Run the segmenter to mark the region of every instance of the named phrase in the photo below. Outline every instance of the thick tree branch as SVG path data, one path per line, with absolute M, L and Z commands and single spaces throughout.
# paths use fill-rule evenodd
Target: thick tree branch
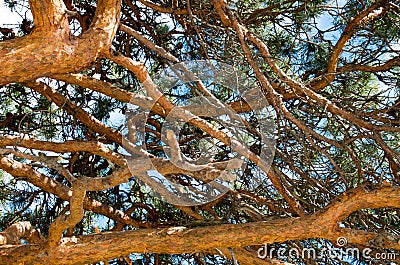
M 26 222 L 19 222 L 12 225 L 0 233 L 0 245 L 20 245 L 23 243 L 19 240 L 23 239 L 30 243 L 31 244 L 39 244 L 43 242 L 43 240 L 41 236 L 39 231 L 34 228 L 30 223 L 31 222 L 24 221 Z
M 160 230 L 156 229 L 147 229 L 136 231 L 127 231 L 116 233 L 105 233 L 80 237 L 75 245 L 61 247 L 51 256 L 53 264 L 74 264 L 74 262 L 91 263 L 101 260 L 105 260 L 131 253 L 165 253 L 169 254 L 188 253 L 198 251 L 205 251 L 217 248 L 239 248 L 252 245 L 269 244 L 276 242 L 284 242 L 290 240 L 298 240 L 312 238 L 323 238 L 335 242 L 339 236 L 345 236 L 350 244 L 358 244 L 371 247 L 377 247 L 375 243 L 379 241 L 382 248 L 389 248 L 400 250 L 399 238 L 386 236 L 385 240 L 381 241 L 382 234 L 371 233 L 355 230 L 342 229 L 338 227 L 338 217 L 343 218 L 350 213 L 365 208 L 400 207 L 400 187 L 383 187 L 372 190 L 365 186 L 345 193 L 338 197 L 336 201 L 329 205 L 325 209 L 310 216 L 295 218 L 280 219 L 268 222 L 267 221 L 241 224 L 230 224 L 189 229 L 180 229 L 179 232 L 172 233 L 167 229 Z M 46 263 L 48 257 L 40 247 L 32 245 L 9 248 L 0 248 L 0 263 L 8 264 L 12 260 L 17 258 L 21 262 L 29 262 Z M 340 213 L 344 208 L 345 214 Z M 69 259 L 65 260 L 66 255 Z
M 152 98 L 143 96 L 139 94 L 130 92 L 115 86 L 107 82 L 102 81 L 82 74 L 61 74 L 51 76 L 55 79 L 72 84 L 95 91 L 116 99 L 122 102 L 130 103 L 138 106 L 144 109 L 151 109 L 155 113 L 161 116 L 165 116 L 166 112 L 160 105 L 156 104 Z M 245 101 L 241 100 L 228 103 L 228 106 L 238 113 L 249 112 L 255 109 L 249 106 L 257 106 L 256 101 L 249 101 L 250 105 Z M 203 110 L 205 109 L 196 109 L 196 113 L 202 113 L 202 111 L 206 114 L 214 109 Z M 192 108 L 190 107 L 182 107 L 190 111 Z
M 65 23 L 59 23 L 52 20 L 56 12 L 57 16 L 57 20 L 61 13 L 64 15 L 65 7 L 61 1 L 32 1 L 34 18 L 38 20 L 39 26 L 38 30 L 27 36 L 0 43 L 0 63 L 2 66 L 0 69 L 0 86 L 14 82 L 23 82 L 54 74 L 77 72 L 84 70 L 99 57 L 108 52 L 119 24 L 120 6 L 121 0 L 99 0 L 97 5 L 96 18 L 89 30 L 85 32 L 78 38 L 71 38 L 68 23 L 68 19 L 64 19 Z M 50 12 L 50 21 L 46 19 L 47 15 L 46 12 Z M 53 24 L 59 27 L 52 28 Z
M 74 227 L 82 219 L 84 214 L 83 205 L 86 192 L 84 183 L 81 183 L 80 178 L 73 183 L 72 188 L 72 195 L 70 201 L 69 208 L 70 214 L 68 215 L 62 214 L 56 218 L 54 222 L 50 226 L 48 240 L 47 242 L 50 249 L 55 247 L 59 244 L 64 232 L 67 228 Z
M 35 31 L 45 31 L 56 30 L 56 28 L 63 28 L 68 29 L 68 21 L 66 15 L 66 8 L 63 1 L 59 0 L 44 0 L 40 1 L 34 0 L 29 0 L 29 3 L 31 10 L 35 26 Z

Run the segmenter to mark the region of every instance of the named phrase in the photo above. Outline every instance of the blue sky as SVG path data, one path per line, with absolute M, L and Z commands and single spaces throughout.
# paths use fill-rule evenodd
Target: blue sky
M 14 13 L 11 12 L 10 9 L 5 6 L 4 0 L 0 0 L 0 26 L 2 27 L 6 27 L 8 23 L 9 24 L 16 24 L 21 22 L 22 20 L 22 18 L 18 15 Z

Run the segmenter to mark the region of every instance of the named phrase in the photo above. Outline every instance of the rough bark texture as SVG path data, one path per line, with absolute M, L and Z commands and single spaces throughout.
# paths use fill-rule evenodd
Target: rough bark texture
M 374 242 L 381 241 L 382 235 L 374 233 L 366 233 L 338 228 L 338 223 L 354 211 L 364 208 L 398 207 L 398 203 L 400 199 L 400 189 L 389 187 L 371 190 L 367 187 L 362 187 L 341 196 L 324 210 L 308 217 L 303 217 L 236 225 L 224 225 L 182 229 L 177 232 L 170 232 L 172 228 L 104 233 L 93 235 L 78 237 L 75 243 L 68 243 L 52 249 L 51 253 L 42 245 L 24 246 L 8 246 L 0 249 L 0 263 L 8 264 L 17 258 L 22 263 L 43 264 L 50 261 L 54 264 L 66 264 L 91 263 L 96 261 L 110 259 L 116 256 L 122 256 L 132 253 L 142 253 L 146 252 L 174 254 L 181 253 L 192 253 L 198 251 L 205 251 L 224 247 L 237 248 L 252 245 L 310 238 L 324 238 L 334 241 L 340 236 L 345 236 L 349 243 L 375 247 Z M 400 250 L 399 238 L 391 237 L 386 237 L 384 247 Z M 384 198 L 377 202 L 376 197 Z
M 0 86 L 14 82 L 23 82 L 45 76 L 50 76 L 54 74 L 69 73 L 73 73 L 81 71 L 90 66 L 96 59 L 109 52 L 112 41 L 119 24 L 120 8 L 120 0 L 102 0 L 98 1 L 98 6 L 95 20 L 87 31 L 77 38 L 72 36 L 69 29 L 66 8 L 63 2 L 59 1 L 31 1 L 31 8 L 35 21 L 35 29 L 31 34 L 25 37 L 3 42 L 0 43 L 0 63 L 2 67 L 0 71 Z

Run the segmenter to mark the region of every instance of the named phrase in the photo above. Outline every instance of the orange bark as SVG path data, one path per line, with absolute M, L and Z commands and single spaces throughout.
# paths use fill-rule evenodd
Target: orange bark
M 0 69 L 0 85 L 4 85 L 15 82 L 23 82 L 36 79 L 45 76 L 50 76 L 57 74 L 82 71 L 92 64 L 97 58 L 101 57 L 108 52 L 115 34 L 118 27 L 120 11 L 120 0 L 99 0 L 97 9 L 95 19 L 90 28 L 79 37 L 73 37 L 70 32 L 68 25 L 68 20 L 65 12 L 66 8 L 62 1 L 57 1 L 30 1 L 32 13 L 35 20 L 35 30 L 29 35 L 24 37 L 6 41 L 0 43 L 0 63 L 2 66 Z
M 338 237 L 346 237 L 348 243 L 376 247 L 375 242 L 384 242 L 379 247 L 400 250 L 399 238 L 391 237 L 380 234 L 340 228 L 337 223 L 353 212 L 365 208 L 397 207 L 400 199 L 400 187 L 382 187 L 371 191 L 366 185 L 345 193 L 339 197 L 325 209 L 310 216 L 295 218 L 278 219 L 268 222 L 259 222 L 240 224 L 225 224 L 217 226 L 175 229 L 176 233 L 169 229 L 144 229 L 136 231 L 110 232 L 78 237 L 76 241 L 52 249 L 51 254 L 41 245 L 9 246 L 0 248 L 0 264 L 11 264 L 16 258 L 20 263 L 39 264 L 44 264 L 51 261 L 51 264 L 62 264 L 91 263 L 133 253 L 163 253 L 167 254 L 190 253 L 198 251 L 206 251 L 218 248 L 238 248 L 251 245 L 270 244 L 270 243 L 311 238 L 324 238 L 335 242 Z

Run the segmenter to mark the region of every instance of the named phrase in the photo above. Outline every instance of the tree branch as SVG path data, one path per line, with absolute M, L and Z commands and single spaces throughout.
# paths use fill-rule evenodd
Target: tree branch
M 396 66 L 400 66 L 400 56 L 397 56 L 393 58 L 380 65 L 375 65 L 371 66 L 367 65 L 349 64 L 338 68 L 337 71 L 339 73 L 343 73 L 355 71 L 372 72 L 377 72 L 386 71 Z
M 56 30 L 57 28 L 61 28 L 68 29 L 68 20 L 66 16 L 66 8 L 63 1 L 59 0 L 40 0 L 42 1 L 34 0 L 29 0 L 29 3 L 33 18 L 35 27 L 34 30 L 37 31 L 43 31 Z
M 70 201 L 72 194 L 72 190 L 56 181 L 33 169 L 32 167 L 6 157 L 0 157 L 0 168 L 17 178 L 27 181 L 45 191 L 53 194 L 65 201 Z M 121 211 L 115 209 L 107 205 L 101 203 L 95 200 L 90 199 L 86 197 L 84 201 L 84 209 L 100 214 L 119 222 L 138 227 L 151 227 L 151 223 L 135 221 Z
M 389 1 L 385 0 L 377 0 L 368 8 L 350 20 L 342 34 L 334 47 L 329 59 L 326 71 L 323 75 L 315 78 L 309 82 L 309 87 L 316 91 L 321 89 L 325 87 L 333 81 L 336 75 L 336 71 L 339 58 L 344 48 L 348 42 L 353 36 L 357 28 L 358 28 L 363 24 L 365 24 L 371 21 L 384 14 L 391 5 L 388 5 Z
M 39 81 L 33 82 L 26 82 L 25 85 L 29 87 L 43 95 L 49 100 L 53 102 L 58 106 L 63 109 L 69 114 L 78 119 L 87 126 L 87 127 L 114 142 L 122 145 L 122 136 L 120 132 L 113 129 L 107 126 L 97 119 L 91 115 L 84 111 L 84 110 L 74 103 L 73 103 L 65 97 L 59 92 L 44 83 Z M 130 144 L 130 147 L 129 151 L 139 155 L 147 155 L 138 148 Z
M 47 243 L 49 248 L 51 249 L 55 248 L 59 244 L 65 230 L 76 225 L 82 219 L 84 214 L 83 205 L 86 192 L 84 183 L 82 183 L 78 178 L 72 185 L 72 195 L 70 201 L 69 208 L 70 214 L 68 215 L 62 214 L 58 216 L 50 226 L 48 239 Z
M 116 233 L 104 233 L 79 237 L 76 244 L 58 249 L 52 257 L 53 264 L 74 264 L 74 262 L 91 263 L 101 260 L 105 260 L 131 253 L 160 253 L 167 254 L 188 253 L 198 251 L 205 251 L 217 248 L 239 248 L 252 245 L 269 244 L 273 243 L 312 238 L 323 238 L 335 242 L 339 236 L 345 236 L 349 244 L 358 244 L 375 248 L 376 242 L 380 242 L 380 247 L 400 250 L 399 238 L 386 236 L 383 241 L 381 234 L 338 228 L 338 217 L 343 218 L 350 213 L 364 208 L 391 207 L 399 207 L 400 193 L 400 187 L 382 187 L 372 190 L 366 186 L 364 186 L 340 195 L 335 202 L 329 205 L 325 209 L 310 216 L 295 218 L 278 219 L 268 222 L 259 222 L 240 224 L 229 224 L 180 230 L 180 232 L 170 233 L 168 229 L 147 229 L 135 231 L 127 231 Z M 0 263 L 9 264 L 11 260 L 17 259 L 21 262 L 29 262 L 46 263 L 46 255 L 41 254 L 45 251 L 34 245 L 9 248 L 0 248 Z M 69 257 L 68 261 L 64 259 L 65 255 Z
M 56 142 L 44 141 L 33 138 L 24 138 L 16 136 L 0 136 L 0 147 L 11 146 L 15 146 L 38 150 L 49 151 L 60 153 L 77 152 L 89 152 L 103 157 L 109 160 L 119 166 L 122 166 L 126 164 L 123 156 L 110 150 L 107 146 L 100 142 L 92 141 L 70 140 L 63 142 Z
M 226 16 L 224 9 L 230 12 L 232 19 L 227 22 L 226 26 L 233 27 L 241 39 L 242 47 L 243 49 L 246 44 L 244 38 L 244 36 L 248 37 L 251 42 L 256 45 L 265 60 L 271 68 L 280 78 L 284 82 L 290 87 L 294 89 L 294 92 L 298 95 L 305 95 L 314 101 L 308 100 L 312 104 L 317 104 L 323 107 L 332 113 L 337 115 L 360 127 L 371 131 L 375 131 L 400 132 L 400 128 L 396 128 L 391 126 L 381 125 L 376 125 L 360 118 L 345 110 L 344 110 L 325 97 L 317 93 L 308 87 L 288 76 L 278 65 L 272 57 L 266 44 L 261 40 L 248 31 L 249 30 L 240 24 L 238 22 L 223 0 L 214 0 L 214 4 L 220 15 L 221 19 Z M 263 74 L 259 72 L 256 77 L 263 83 L 265 87 L 271 87 L 271 85 Z M 280 97 L 275 92 L 269 89 L 268 92 L 276 98 Z M 246 52 L 248 60 L 252 59 L 249 51 Z M 379 1 L 373 6 L 381 5 L 383 1 Z M 253 62 L 252 67 L 253 69 L 259 67 Z M 279 104 L 282 111 L 282 104 Z M 368 15 L 369 13 L 364 15 Z
M 35 22 L 38 21 L 38 31 L 34 30 L 32 34 L 6 42 L 0 42 L 0 63 L 2 66 L 0 70 L 0 86 L 15 82 L 21 83 L 27 81 L 54 74 L 77 72 L 84 70 L 99 57 L 101 57 L 109 51 L 114 36 L 119 24 L 120 6 L 121 0 L 99 0 L 98 2 L 95 19 L 90 29 L 85 32 L 78 38 L 71 38 L 67 19 L 65 18 L 62 23 L 56 22 L 62 14 L 64 18 L 65 5 L 59 0 L 49 1 L 35 1 L 31 0 Z M 46 18 L 50 15 L 49 19 Z M 56 16 L 55 20 L 52 19 Z
M 139 0 L 142 4 L 154 10 L 155 11 L 162 13 L 166 13 L 178 15 L 184 15 L 188 14 L 188 11 L 184 9 L 180 10 L 176 10 L 172 8 L 165 7 L 158 5 L 146 0 Z
M 42 236 L 41 236 L 40 232 L 33 227 L 30 223 L 30 222 L 25 221 L 23 222 L 19 222 L 12 225 L 0 233 L 0 246 L 3 245 L 20 245 L 22 244 L 20 240 L 23 239 L 27 241 L 28 243 L 33 244 L 39 244 L 43 242 Z
M 133 72 L 144 86 L 148 94 L 163 107 L 166 111 L 168 113 L 174 110 L 174 114 L 185 121 L 201 129 L 208 134 L 224 143 L 225 145 L 230 146 L 232 150 L 249 159 L 258 165 L 266 174 L 280 194 L 283 196 L 290 206 L 298 215 L 303 216 L 304 212 L 300 204 L 295 199 L 288 189 L 284 186 L 278 176 L 274 172 L 269 170 L 269 165 L 264 161 L 259 156 L 252 152 L 238 141 L 230 137 L 224 132 L 219 130 L 208 122 L 191 113 L 172 104 L 158 89 L 151 79 L 145 66 L 138 62 L 134 62 L 133 60 L 122 55 L 115 56 L 110 54 L 110 59 Z

